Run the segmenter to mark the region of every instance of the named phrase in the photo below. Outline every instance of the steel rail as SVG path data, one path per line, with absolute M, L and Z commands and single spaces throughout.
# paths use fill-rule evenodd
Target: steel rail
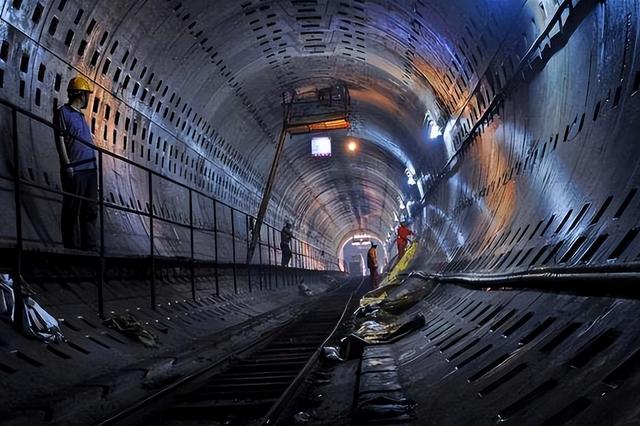
M 293 395 L 304 381 L 312 367 L 316 364 L 318 358 L 322 352 L 322 348 L 326 346 L 329 341 L 334 337 L 346 315 L 353 299 L 365 282 L 365 278 L 362 278 L 359 285 L 354 289 L 346 303 L 341 315 L 330 333 L 327 337 L 318 347 L 314 352 L 305 365 L 285 391 L 275 403 L 269 411 L 263 418 L 261 422 L 262 425 L 272 425 L 277 423 L 280 416 Z
M 139 412 L 143 408 L 165 396 L 169 395 L 181 387 L 203 376 L 212 370 L 222 365 L 226 362 L 275 337 L 279 334 L 283 328 L 295 323 L 300 315 L 296 315 L 283 324 L 264 334 L 257 339 L 249 342 L 238 349 L 234 350 L 208 365 L 172 383 L 167 385 L 158 391 L 130 405 L 122 410 L 95 424 L 95 426 L 109 426 L 114 425 Z M 342 321 L 353 298 L 364 282 L 364 277 L 353 292 L 352 291 L 339 319 L 330 334 L 312 356 L 313 362 L 310 360 L 302 369 L 307 372 L 309 367 L 317 358 L 320 349 L 334 334 Z M 259 323 L 264 318 L 273 315 L 273 310 L 254 318 L 251 322 L 253 324 Z M 338 287 L 322 296 L 329 296 L 338 292 L 342 288 Z M 301 372 L 293 381 L 299 384 L 304 377 Z M 285 392 L 285 394 L 296 389 L 290 385 Z M 309 304 L 309 308 L 318 304 L 322 299 Z M 286 400 L 281 397 L 276 403 Z

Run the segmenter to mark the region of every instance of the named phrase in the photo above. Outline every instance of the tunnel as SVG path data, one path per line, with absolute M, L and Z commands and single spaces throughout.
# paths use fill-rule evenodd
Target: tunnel
M 639 0 L 0 0 L 0 368 L 1 424 L 198 424 L 627 425 L 640 425 L 640 332 L 639 273 L 640 259 L 640 95 Z M 79 166 L 59 151 L 70 143 L 92 157 Z M 402 222 L 412 231 L 406 253 L 399 253 L 397 232 Z M 74 125 L 86 130 L 87 140 L 78 141 Z M 377 266 L 367 257 L 376 242 Z M 91 182 L 83 189 L 68 182 Z

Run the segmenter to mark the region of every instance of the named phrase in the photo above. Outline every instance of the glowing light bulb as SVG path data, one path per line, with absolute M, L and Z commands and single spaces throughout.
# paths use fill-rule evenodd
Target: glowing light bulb
M 357 143 L 353 141 L 350 141 L 347 145 L 348 150 L 352 152 L 355 152 L 357 148 Z

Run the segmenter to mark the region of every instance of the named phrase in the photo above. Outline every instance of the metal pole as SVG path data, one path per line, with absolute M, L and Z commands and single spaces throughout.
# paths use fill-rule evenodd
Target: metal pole
M 233 275 L 234 293 L 238 294 L 237 283 L 236 257 L 236 254 L 235 227 L 234 208 L 231 207 L 231 219 L 232 253 L 232 263 Z
M 293 278 L 294 268 L 293 267 L 285 269 L 286 284 L 287 286 L 291 286 L 293 282 Z M 293 241 L 294 241 L 293 237 L 292 240 Z
M 316 269 L 315 258 L 315 250 L 312 246 L 309 253 L 311 269 L 315 270 Z
M 292 258 L 291 262 L 292 266 L 292 271 L 294 282 L 297 281 L 296 278 L 298 273 L 297 252 L 297 240 L 293 239 L 292 240 Z
M 308 247 L 308 245 L 307 244 L 303 244 L 302 250 L 303 268 L 305 269 L 309 269 Z
M 194 261 L 194 227 L 192 191 L 190 187 L 188 192 L 189 196 L 189 210 L 190 244 L 190 274 L 191 288 L 192 298 L 195 302 L 196 298 L 195 280 Z
M 263 243 L 262 245 L 261 235 L 259 235 L 258 245 L 259 253 L 260 273 L 259 286 L 260 290 L 263 290 L 263 283 L 264 269 L 263 260 L 262 249 Z
M 267 269 L 268 275 L 268 288 L 271 289 L 272 287 L 272 278 L 271 269 L 272 261 L 271 256 L 272 253 L 271 248 L 271 231 L 269 227 L 267 227 L 267 236 L 268 258 L 268 265 Z
M 15 210 L 16 232 L 16 250 L 13 281 L 14 301 L 14 326 L 17 331 L 22 332 L 23 320 L 23 306 L 22 289 L 22 255 L 23 250 L 22 217 L 21 187 L 20 176 L 20 161 L 17 122 L 17 110 L 12 107 L 12 126 L 14 173 L 14 194 Z
M 274 243 L 274 257 L 275 269 L 274 273 L 275 277 L 275 288 L 278 288 L 278 270 L 279 268 L 277 258 L 278 260 L 277 253 L 277 248 L 275 243 L 276 241 L 276 234 L 275 229 L 276 228 L 272 229 L 273 235 L 272 239 Z
M 303 271 L 301 269 L 302 266 L 301 259 L 303 259 L 304 254 L 303 253 L 303 247 L 304 243 L 301 239 L 297 241 L 298 263 L 298 268 L 296 269 L 296 273 L 294 276 L 294 282 L 297 284 L 301 283 L 300 282 L 300 277 Z
M 102 151 L 98 151 L 98 158 L 99 172 L 98 179 L 99 215 L 100 237 L 100 254 L 98 276 L 98 294 L 99 314 L 100 318 L 104 319 L 104 304 L 103 293 L 105 277 L 105 243 L 104 220 L 104 197 L 103 155 Z
M 302 254 L 302 244 L 303 244 L 301 240 L 297 240 L 296 242 L 297 262 L 297 267 L 295 271 L 294 278 L 295 283 L 299 283 L 299 275 L 301 272 L 301 265 L 300 261 Z
M 150 282 L 151 304 L 151 309 L 156 311 L 156 299 L 155 276 L 155 261 L 154 238 L 154 222 L 153 199 L 153 175 L 150 170 L 148 174 L 149 208 L 149 215 L 150 259 Z
M 275 180 L 277 170 L 280 158 L 283 151 L 291 109 L 288 105 L 284 104 L 284 97 L 283 95 L 284 114 L 282 127 L 279 136 L 267 181 L 264 190 L 260 206 L 254 227 L 254 229 L 251 241 L 247 251 L 247 264 L 252 259 L 257 242 L 257 236 L 260 231 L 267 209 L 271 193 Z
M 213 209 L 214 231 L 214 274 L 215 280 L 216 294 L 218 297 L 220 293 L 219 288 L 219 283 L 218 260 L 218 237 L 217 214 L 217 204 L 216 199 L 213 199 Z
M 290 242 L 291 258 L 289 264 L 288 263 L 289 267 L 290 268 L 286 269 L 283 268 L 283 273 L 288 274 L 295 275 L 296 267 L 296 242 L 295 238 L 292 237 L 291 241 Z
M 250 238 L 250 236 L 249 215 L 245 213 L 245 220 L 246 240 L 246 244 L 249 244 Z M 251 263 L 250 260 L 247 264 L 247 275 L 249 292 L 252 292 L 251 271 Z

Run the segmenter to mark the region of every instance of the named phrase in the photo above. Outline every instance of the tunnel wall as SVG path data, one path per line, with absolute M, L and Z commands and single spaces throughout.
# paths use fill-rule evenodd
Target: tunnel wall
M 96 145 L 132 161 L 136 166 L 108 156 L 104 157 L 104 199 L 115 208 L 105 208 L 106 255 L 123 256 L 149 254 L 149 218 L 141 215 L 150 211 L 149 176 L 138 164 L 174 180 L 177 184 L 154 177 L 153 197 L 155 250 L 159 256 L 190 256 L 189 210 L 189 191 L 180 185 L 188 186 L 201 193 L 192 195 L 194 225 L 208 229 L 194 232 L 195 259 L 214 260 L 212 196 L 217 199 L 218 261 L 234 262 L 231 241 L 235 242 L 238 259 L 245 259 L 248 221 L 244 213 L 256 214 L 264 177 L 238 150 L 240 140 L 252 137 L 254 122 L 239 116 L 237 125 L 224 125 L 224 131 L 217 129 L 200 114 L 206 105 L 198 104 L 197 89 L 218 82 L 225 75 L 209 76 L 197 63 L 201 58 L 192 52 L 195 32 L 188 28 L 181 11 L 158 7 L 154 19 L 136 20 L 138 12 L 147 15 L 153 8 L 131 3 L 128 8 L 118 8 L 116 3 L 66 0 L 39 2 L 14 0 L 1 2 L 0 41 L 0 97 L 45 120 L 51 120 L 54 109 L 66 101 L 66 86 L 69 79 L 80 73 L 96 83 L 86 113 Z M 20 159 L 19 168 L 22 179 L 44 188 L 23 187 L 25 243 L 56 249 L 60 246 L 59 219 L 61 197 L 45 190 L 60 191 L 59 170 L 52 129 L 46 125 L 19 113 L 16 120 Z M 15 209 L 13 197 L 13 128 L 10 108 L 0 105 L 2 143 L 0 149 L 1 202 L 3 222 L 0 226 L 0 240 L 9 246 L 15 243 Z M 162 62 L 143 56 L 163 45 L 187 49 L 179 69 L 171 68 L 176 58 Z M 298 251 L 308 256 L 305 267 L 323 267 L 324 242 L 317 240 L 301 243 Z M 273 230 L 262 229 L 262 242 L 270 240 L 271 250 L 264 245 L 254 260 L 279 257 L 279 234 Z M 281 208 L 277 216 L 270 210 L 267 219 L 278 227 L 291 213 Z M 168 26 L 185 27 L 185 34 L 163 31 Z M 275 193 L 272 205 L 276 205 L 282 195 Z M 197 84 L 183 85 L 186 77 Z M 197 49 L 207 50 L 203 43 L 196 43 Z
M 388 344 L 373 344 L 365 349 L 360 369 L 358 401 L 364 406 L 375 397 L 402 395 L 416 403 L 411 414 L 415 424 L 459 425 L 463 424 L 492 425 L 503 423 L 523 425 L 578 425 L 633 424 L 638 414 L 637 394 L 638 380 L 638 329 L 630 325 L 628 319 L 638 316 L 638 300 L 580 296 L 547 292 L 497 290 L 477 291 L 451 285 L 442 285 L 416 305 L 394 318 L 394 324 L 403 324 L 419 315 L 424 316 L 424 327 L 400 338 L 389 338 Z M 384 383 L 371 378 L 379 375 L 384 377 Z
M 514 25 L 523 35 L 512 33 L 492 61 L 469 103 L 451 129 L 451 141 L 459 150 L 444 169 L 429 182 L 424 208 L 418 221 L 427 241 L 427 269 L 452 273 L 495 273 L 525 271 L 529 269 L 619 265 L 635 262 L 640 252 L 638 234 L 638 157 L 637 130 L 640 113 L 640 69 L 638 46 L 638 2 L 581 2 L 562 11 L 560 21 L 553 21 L 553 13 L 525 8 Z M 527 56 L 526 50 L 548 25 L 550 30 Z M 518 68 L 521 59 L 525 66 Z

